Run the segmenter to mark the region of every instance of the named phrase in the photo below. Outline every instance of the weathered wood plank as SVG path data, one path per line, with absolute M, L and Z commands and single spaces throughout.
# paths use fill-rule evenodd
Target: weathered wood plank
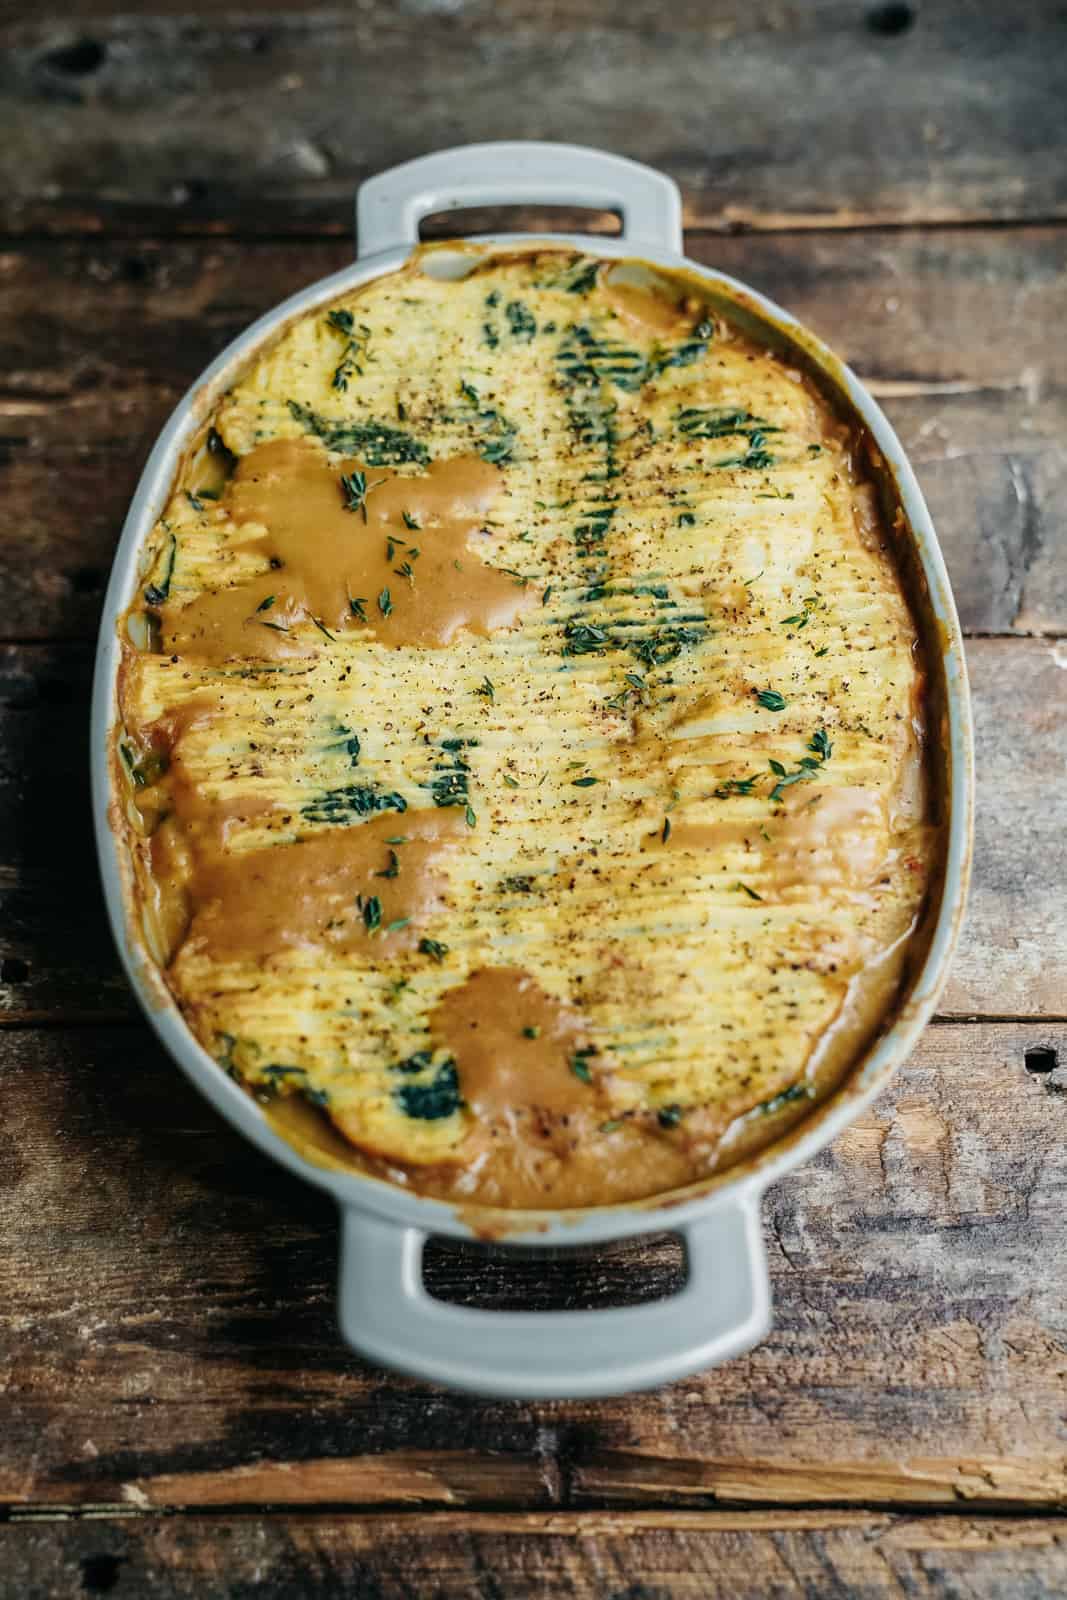
M 108 928 L 95 863 L 88 776 L 88 713 L 92 663 L 88 649 L 24 649 L 0 646 L 0 1017 L 9 1020 L 73 1020 L 80 1014 L 129 1015 L 132 1002 Z
M 90 655 L 85 647 L 0 646 L 0 1016 L 12 1020 L 73 1020 L 79 1016 L 124 1014 L 130 1005 L 104 921 L 89 822 L 86 769 Z M 978 727 L 979 798 L 973 887 L 969 917 L 942 1008 L 947 1016 L 1067 1016 L 1067 912 L 1061 887 L 1067 879 L 1067 786 L 1062 782 L 1067 702 L 1067 644 L 1046 640 L 980 639 L 970 641 L 969 657 Z
M 667 169 L 684 184 L 692 224 L 730 226 L 852 225 L 872 221 L 1047 218 L 1067 214 L 1062 106 L 1067 89 L 1067 38 L 1062 10 L 1050 0 L 1028 0 L 1005 11 L 946 1 L 904 9 L 832 1 L 784 10 L 770 0 L 675 3 L 666 13 L 652 0 L 607 10 L 589 0 L 566 0 L 547 10 L 535 0 L 397 5 L 377 0 L 358 8 L 165 6 L 150 13 L 100 4 L 43 14 L 25 4 L 8 8 L 5 69 L 0 87 L 0 215 L 7 230 L 113 226 L 127 215 L 139 226 L 272 232 L 346 227 L 353 185 L 367 174 L 441 145 L 504 137 L 565 139 L 612 148 Z
M 967 651 L 976 726 L 975 758 L 978 781 L 972 885 L 967 920 L 940 1009 L 948 1015 L 1067 1015 L 1067 847 L 1065 766 L 1067 762 L 1067 643 L 1029 641 L 1014 660 L 1014 647 L 1000 640 L 972 640 Z
M 839 1463 L 784 1463 L 777 1459 L 731 1460 L 681 1459 L 675 1456 L 610 1451 L 574 1469 L 573 1498 L 577 1504 L 646 1504 L 652 1506 L 703 1505 L 715 1503 L 786 1505 L 838 1504 L 940 1509 L 958 1504 L 993 1506 L 1063 1506 L 1067 1501 L 1067 1466 L 1062 1458 L 1032 1459 L 995 1455 L 963 1460 L 948 1456 L 884 1463 L 874 1460 Z
M 690 247 L 697 257 L 746 279 L 800 315 L 850 360 L 880 395 L 917 467 L 944 543 L 965 626 L 977 631 L 1063 632 L 1067 627 L 1067 545 L 1059 512 L 1067 485 L 1067 394 L 1058 376 L 1067 364 L 1067 230 L 1029 229 L 1018 231 L 748 239 L 693 237 Z M 0 629 L 9 638 L 85 637 L 92 632 L 118 530 L 144 458 L 171 407 L 219 349 L 260 312 L 349 258 L 345 244 L 240 245 L 151 241 L 36 244 L 0 254 L 0 490 L 6 506 L 0 525 L 0 590 L 7 598 Z
M 747 1357 L 646 1398 L 540 1405 L 477 1402 L 369 1369 L 339 1345 L 332 1312 L 337 1230 L 326 1198 L 279 1172 L 216 1120 L 139 1028 L 7 1032 L 0 1061 L 5 1113 L 0 1142 L 0 1350 L 5 1381 L 5 1423 L 0 1435 L 0 1498 L 12 1504 L 114 1504 L 134 1509 L 237 1505 L 476 1505 L 785 1503 L 1052 1509 L 1067 1506 L 1067 1462 L 1062 1429 L 1067 1340 L 1063 1303 L 1067 1096 L 1060 1081 L 1027 1074 L 1022 1051 L 1038 1042 L 1067 1049 L 1065 1027 L 936 1025 L 889 1091 L 823 1155 L 777 1184 L 764 1205 L 777 1320 L 768 1341 Z M 590 1254 L 538 1256 L 537 1287 L 498 1250 L 440 1250 L 430 1268 L 431 1287 L 446 1298 L 502 1305 L 610 1303 L 628 1297 L 634 1280 L 670 1285 L 675 1254 L 653 1239 Z
M 777 1512 L 739 1516 L 723 1513 L 537 1515 L 437 1514 L 414 1517 L 266 1516 L 23 1523 L 0 1528 L 0 1556 L 11 1591 L 23 1600 L 59 1600 L 107 1591 L 122 1600 L 232 1600 L 254 1594 L 258 1600 L 325 1600 L 348 1595 L 363 1600 L 404 1600 L 433 1594 L 435 1600 L 537 1600 L 554 1594 L 585 1600 L 761 1600 L 802 1594 L 824 1600 L 925 1600 L 1002 1600 L 1007 1594 L 1032 1600 L 1059 1600 L 1067 1583 L 1067 1521 L 898 1517 Z

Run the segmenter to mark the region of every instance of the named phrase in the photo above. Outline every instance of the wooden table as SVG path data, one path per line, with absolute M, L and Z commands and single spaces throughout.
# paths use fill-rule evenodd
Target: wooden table
M 0 308 L 3 341 L 0 560 L 0 979 L 0 1227 L 0 1595 L 43 1596 L 534 1598 L 1061 1596 L 1067 1591 L 1067 1073 L 1048 1071 L 1067 1031 L 1065 696 L 1067 689 L 1067 25 L 1059 3 L 858 5 L 841 0 L 635 0 L 409 0 L 304 8 L 279 0 L 168 0 L 119 12 L 106 0 L 0 8 Z M 885 404 L 917 466 L 948 555 L 966 628 L 978 726 L 979 818 L 972 912 L 941 1013 L 893 1088 L 827 1152 L 774 1188 L 764 1208 L 777 1307 L 774 1333 L 746 1358 L 653 1395 L 586 1404 L 482 1403 L 371 1370 L 340 1346 L 333 1316 L 336 1220 L 323 1198 L 272 1168 L 216 1119 L 162 1055 L 129 1001 L 105 926 L 91 846 L 85 768 L 91 641 L 117 530 L 148 447 L 174 401 L 221 345 L 266 307 L 350 258 L 350 195 L 362 176 L 435 146 L 501 136 L 560 137 L 611 147 L 663 167 L 683 183 L 692 256 L 738 274 L 794 310 L 853 362 Z M 677 1278 L 677 1245 L 665 1238 L 530 1266 L 441 1248 L 430 1267 L 438 1291 L 495 1304 L 589 1304 L 657 1293 Z

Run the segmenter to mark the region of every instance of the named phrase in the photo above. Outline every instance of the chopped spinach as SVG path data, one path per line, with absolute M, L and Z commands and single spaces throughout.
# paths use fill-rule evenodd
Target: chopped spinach
M 696 324 L 689 336 L 679 344 L 658 354 L 654 361 L 654 368 L 657 373 L 671 367 L 682 367 L 692 364 L 704 355 L 714 334 L 714 324 L 706 317 Z
M 648 669 L 674 661 L 685 651 L 697 645 L 706 635 L 706 627 L 698 628 L 673 625 L 656 629 L 630 645 L 630 653 Z
M 394 1097 L 406 1115 L 417 1120 L 438 1120 L 452 1115 L 462 1104 L 458 1075 L 454 1059 L 449 1058 L 438 1067 L 434 1076 L 429 1082 L 407 1082 L 394 1089 Z M 420 1051 L 391 1069 L 407 1076 L 424 1073 L 432 1064 L 429 1053 Z
M 802 1081 L 794 1084 L 755 1107 L 758 1114 L 763 1115 L 772 1114 L 791 1104 L 807 1099 L 815 1098 L 815 1087 L 808 1082 Z
M 477 745 L 478 740 L 470 738 L 454 738 L 441 741 L 441 749 L 448 759 L 435 762 L 433 768 L 434 775 L 426 786 L 430 788 L 435 805 L 442 808 L 455 806 L 464 808 L 469 826 L 474 826 L 474 814 L 470 806 L 469 789 L 470 765 L 464 754 L 464 750 Z
M 508 893 L 527 894 L 533 892 L 534 886 L 534 875 L 520 875 L 507 876 L 500 881 L 499 888 L 501 892 Z
M 736 467 L 743 469 L 762 470 L 774 465 L 776 458 L 773 454 L 761 448 L 764 441 L 762 434 L 754 434 L 744 454 L 724 458 L 709 464 L 713 469 Z
M 571 1055 L 569 1064 L 571 1072 L 581 1081 L 586 1084 L 592 1084 L 592 1075 L 587 1059 L 597 1054 L 596 1046 L 586 1046 L 576 1049 Z
M 604 627 L 575 620 L 566 622 L 563 630 L 564 638 L 563 654 L 573 656 L 589 654 L 602 654 L 613 647 L 612 637 Z
M 132 747 L 124 740 L 119 743 L 119 750 L 135 788 L 147 788 L 157 783 L 167 770 L 169 763 L 166 753 L 151 746 L 141 756 L 139 760 L 135 759 Z
M 715 798 L 726 798 L 734 795 L 749 796 L 753 794 L 758 775 L 754 775 L 743 779 L 728 779 L 719 784 L 713 792 Z
M 460 393 L 473 414 L 466 419 L 481 431 L 482 437 L 477 447 L 483 459 L 491 464 L 502 465 L 511 460 L 517 437 L 517 428 L 494 406 L 483 404 L 476 389 L 467 380 L 460 380 Z
M 565 276 L 561 286 L 568 292 L 574 294 L 586 294 L 595 286 L 601 263 L 593 258 L 578 261 L 575 267 L 570 268 Z
M 349 758 L 352 767 L 358 764 L 361 752 L 361 743 L 359 737 L 347 726 L 339 722 L 334 727 L 333 731 L 337 737 L 324 747 L 328 750 L 343 750 Z
M 678 432 L 689 438 L 700 439 L 717 439 L 734 436 L 742 436 L 750 438 L 755 434 L 765 436 L 782 430 L 746 410 L 720 407 L 706 408 L 687 407 L 680 410 L 676 419 Z
M 428 451 L 423 444 L 404 431 L 379 421 L 357 422 L 336 421 L 322 417 L 311 408 L 291 399 L 287 402 L 290 413 L 305 429 L 319 437 L 329 450 L 360 456 L 370 466 L 385 466 L 412 463 L 425 466 L 429 460 Z
M 168 548 L 162 562 L 162 571 L 160 577 L 149 584 L 144 591 L 144 599 L 149 606 L 160 606 L 168 599 L 175 566 L 177 542 L 175 534 L 170 533 Z
M 307 1078 L 307 1069 L 293 1065 L 270 1063 L 262 1068 L 262 1075 L 271 1083 L 276 1084 L 287 1079 Z
M 425 936 L 420 939 L 418 947 L 419 952 L 427 955 L 432 959 L 438 962 L 442 962 L 449 949 L 449 945 Z
M 561 386 L 597 389 L 606 381 L 627 392 L 637 392 L 649 377 L 649 366 L 645 357 L 636 350 L 618 341 L 597 337 L 585 324 L 577 324 L 568 329 L 560 344 L 556 356 L 557 372 Z
M 323 795 L 301 807 L 301 815 L 310 822 L 337 825 L 347 825 L 384 811 L 405 812 L 408 804 L 403 796 L 394 792 L 382 792 L 368 785 L 345 785 L 325 791 Z
M 508 302 L 505 311 L 511 334 L 518 342 L 530 342 L 537 332 L 536 319 L 526 306 L 519 300 Z

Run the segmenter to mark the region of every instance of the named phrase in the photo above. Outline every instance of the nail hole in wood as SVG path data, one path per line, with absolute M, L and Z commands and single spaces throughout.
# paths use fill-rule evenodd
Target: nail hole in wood
M 152 266 L 140 256 L 128 256 L 121 263 L 121 273 L 124 279 L 132 283 L 145 283 L 152 275 Z
M 67 575 L 68 580 L 75 592 L 85 594 L 97 592 L 103 586 L 104 578 L 103 572 L 100 568 L 92 566 L 83 566 L 71 570 Z
M 24 983 L 28 980 L 30 972 L 29 964 L 25 960 L 15 957 L 5 957 L 0 962 L 0 982 L 16 984 Z
M 903 3 L 886 3 L 873 7 L 867 14 L 867 25 L 870 31 L 882 37 L 896 37 L 910 30 L 916 20 L 916 14 L 913 6 Z
M 178 204 L 186 204 L 206 201 L 209 194 L 209 185 L 206 180 L 196 177 L 191 177 L 176 183 L 171 190 L 172 199 Z
M 91 75 L 101 68 L 107 57 L 107 45 L 90 37 L 84 37 L 67 45 L 56 48 L 44 56 L 44 64 L 54 72 L 71 77 L 83 77 Z
M 114 1590 L 119 1580 L 120 1558 L 110 1554 L 103 1553 L 84 1558 L 81 1565 L 82 1588 L 84 1592 L 92 1594 L 108 1593 Z
M 1055 1048 L 1044 1046 L 1035 1046 L 1025 1049 L 1024 1054 L 1024 1064 L 1027 1071 L 1035 1075 L 1047 1075 L 1055 1071 L 1059 1064 L 1058 1053 Z

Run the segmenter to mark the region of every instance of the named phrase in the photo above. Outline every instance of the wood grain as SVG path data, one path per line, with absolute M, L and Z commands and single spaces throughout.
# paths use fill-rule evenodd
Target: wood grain
M 977 632 L 1067 632 L 1067 548 L 1060 510 L 1067 487 L 1067 230 L 1036 228 L 976 234 L 968 231 L 746 239 L 693 237 L 689 248 L 698 259 L 747 280 L 805 320 L 859 370 L 885 405 L 919 473 L 945 549 L 965 626 Z M 343 265 L 350 255 L 346 244 L 244 244 L 156 240 L 36 243 L 0 252 L 0 495 L 0 591 L 9 599 L 0 622 L 0 636 L 44 639 L 91 636 L 119 529 L 144 459 L 172 406 L 216 353 L 254 318 L 306 283 Z
M 1067 178 L 1067 13 L 1052 0 L 992 8 L 967 0 L 808 0 L 628 0 L 362 0 L 357 4 L 0 0 L 0 854 L 0 1303 L 0 1597 L 4 1600 L 334 1600 L 535 1600 L 564 1593 L 578 1600 L 1060 1600 L 1067 1591 L 1067 1317 L 1064 1312 L 1067 1072 L 1028 1073 L 1026 1050 L 1067 1048 L 1067 787 L 1064 776 L 1067 639 Z M 266 1164 L 189 1090 L 133 1013 L 102 912 L 86 808 L 88 650 L 120 524 L 143 461 L 168 412 L 211 357 L 260 312 L 351 258 L 351 195 L 365 176 L 434 147 L 497 136 L 576 139 L 652 162 L 682 184 L 691 254 L 766 291 L 823 335 L 879 395 L 916 467 L 945 547 L 970 645 L 980 784 L 973 904 L 942 1014 L 892 1088 L 827 1151 L 773 1188 L 763 1206 L 777 1316 L 770 1338 L 749 1356 L 648 1397 L 540 1406 L 472 1400 L 373 1370 L 339 1346 L 334 1319 L 336 1219 L 325 1198 Z M 593 1307 L 670 1294 L 685 1270 L 678 1240 L 668 1235 L 581 1252 L 521 1254 L 436 1243 L 426 1264 L 433 1292 L 471 1305 Z M 537 209 L 429 218 L 428 235 L 506 227 L 616 230 L 611 213 Z
M 1049 0 L 1025 0 L 1007 10 L 944 1 L 912 9 L 913 24 L 896 33 L 876 26 L 885 8 L 832 0 L 791 8 L 766 0 L 684 0 L 665 11 L 653 0 L 607 9 L 586 0 L 464 0 L 432 5 L 374 0 L 355 9 L 301 5 L 244 8 L 169 4 L 149 12 L 85 1 L 72 8 L 9 6 L 0 101 L 0 211 L 6 231 L 145 227 L 245 233 L 346 230 L 351 190 L 362 177 L 437 146 L 504 137 L 574 140 L 636 156 L 674 174 L 684 187 L 691 226 L 844 227 L 887 222 L 1037 219 L 1067 216 L 1062 106 L 1067 89 L 1067 33 L 1061 8 Z
M 826 1152 L 773 1187 L 764 1206 L 776 1316 L 770 1338 L 748 1356 L 644 1398 L 535 1405 L 474 1400 L 372 1370 L 340 1346 L 333 1316 L 336 1226 L 328 1200 L 280 1172 L 215 1118 L 140 1028 L 7 1032 L 0 1069 L 6 1111 L 0 1137 L 0 1336 L 6 1417 L 0 1435 L 0 1498 L 12 1505 L 114 1505 L 132 1510 L 238 1506 L 497 1506 L 786 1504 L 1044 1510 L 1067 1507 L 1063 1414 L 1067 1343 L 1063 1298 L 1067 1098 L 1058 1074 L 1039 1079 L 1024 1070 L 1023 1051 L 1038 1042 L 1067 1049 L 1065 1026 L 933 1026 L 890 1090 Z M 456 1246 L 435 1254 L 428 1282 L 444 1298 L 497 1305 L 604 1304 L 631 1298 L 635 1281 L 671 1288 L 675 1250 L 653 1239 L 594 1252 L 538 1254 L 534 1275 L 501 1251 Z
M 1034 641 L 1016 646 L 1005 640 L 973 640 L 967 650 L 976 728 L 975 758 L 978 791 L 971 893 L 966 923 L 940 1009 L 947 1015 L 1067 1016 L 1067 906 L 1062 889 L 1067 880 L 1067 789 L 1063 782 L 1067 755 L 1067 645 L 1062 641 Z
M 70 1023 L 80 1017 L 128 1015 L 130 1005 L 105 923 L 90 828 L 86 767 L 90 654 L 83 646 L 0 646 L 0 1019 Z M 1067 788 L 1063 781 L 1067 703 L 1067 646 L 1062 640 L 972 639 L 968 650 L 977 723 L 978 813 L 972 897 L 961 945 L 942 1004 L 943 1014 L 958 1017 L 1067 1017 L 1067 912 L 1062 887 L 1067 878 Z
M 0 1527 L 0 1561 L 19 1600 L 64 1600 L 107 1592 L 122 1600 L 313 1600 L 407 1600 L 432 1594 L 435 1600 L 534 1600 L 563 1594 L 579 1600 L 778 1600 L 801 1595 L 817 1600 L 943 1600 L 1059 1599 L 1067 1582 L 1067 1520 L 934 1518 L 783 1512 L 740 1518 L 730 1513 L 440 1514 L 412 1516 L 271 1516 L 35 1522 Z

